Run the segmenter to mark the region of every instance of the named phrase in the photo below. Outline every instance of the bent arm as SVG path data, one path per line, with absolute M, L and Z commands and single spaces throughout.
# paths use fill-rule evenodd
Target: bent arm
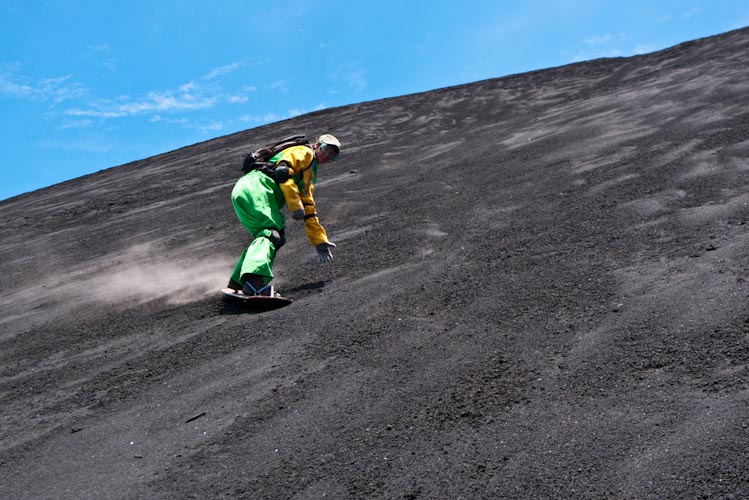
M 321 224 L 317 215 L 315 204 L 313 197 L 314 186 L 312 178 L 309 183 L 305 183 L 305 188 L 301 196 L 302 201 L 305 213 L 305 227 L 308 238 L 313 246 L 328 242 L 327 234 L 324 228 Z

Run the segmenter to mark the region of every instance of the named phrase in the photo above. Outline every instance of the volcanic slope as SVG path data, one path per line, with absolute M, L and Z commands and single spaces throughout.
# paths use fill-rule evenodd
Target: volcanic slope
M 322 111 L 205 142 L 6 200 L 0 204 L 0 497 L 8 499 L 366 498 L 749 498 L 749 284 L 749 106 L 749 30 L 743 29 L 638 57 L 605 59 Z M 346 147 L 339 161 L 321 167 L 315 194 L 321 219 L 337 246 L 334 263 L 320 266 L 300 224 L 289 219 L 286 245 L 277 255 L 277 287 L 295 300 L 290 307 L 254 316 L 222 300 L 218 292 L 249 239 L 233 215 L 229 197 L 244 155 L 257 146 L 296 132 L 337 134 Z

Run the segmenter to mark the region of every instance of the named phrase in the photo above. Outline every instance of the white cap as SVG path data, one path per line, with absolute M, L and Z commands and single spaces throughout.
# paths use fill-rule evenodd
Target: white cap
M 318 140 L 319 143 L 323 143 L 337 147 L 339 152 L 341 151 L 341 144 L 339 140 L 334 136 L 330 134 L 324 134 L 319 137 Z

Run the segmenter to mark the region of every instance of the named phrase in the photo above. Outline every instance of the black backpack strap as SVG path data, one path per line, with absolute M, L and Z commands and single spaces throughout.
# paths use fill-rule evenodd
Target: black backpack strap
M 298 134 L 289 136 L 270 146 L 261 147 L 245 157 L 242 170 L 245 174 L 255 169 L 255 163 L 260 162 L 267 162 L 277 154 L 290 147 L 302 145 L 312 147 L 304 134 Z

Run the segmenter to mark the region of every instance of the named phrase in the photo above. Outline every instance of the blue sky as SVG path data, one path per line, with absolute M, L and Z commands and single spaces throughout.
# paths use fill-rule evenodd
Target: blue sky
M 626 1 L 544 0 L 507 1 L 379 0 L 256 1 L 130 0 L 123 2 L 100 0 L 0 0 L 0 199 L 224 135 L 325 108 L 402 95 L 602 57 L 628 56 L 660 50 L 691 39 L 718 34 L 749 25 L 749 2 L 729 0 L 630 0 Z

